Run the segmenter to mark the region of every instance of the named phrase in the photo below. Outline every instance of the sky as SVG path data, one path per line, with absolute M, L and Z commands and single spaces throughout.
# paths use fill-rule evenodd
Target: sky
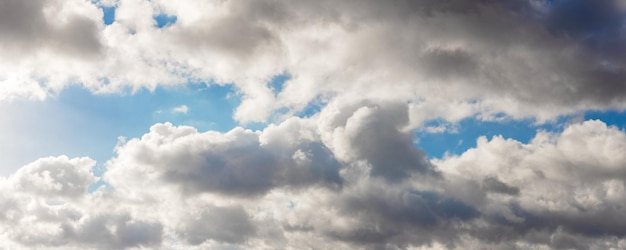
M 0 212 L 0 249 L 474 249 L 626 249 L 626 195 L 626 0 L 386 0 L 178 0 L 0 0 Z

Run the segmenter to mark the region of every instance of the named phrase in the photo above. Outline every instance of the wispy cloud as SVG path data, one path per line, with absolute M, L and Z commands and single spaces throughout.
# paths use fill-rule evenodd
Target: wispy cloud
M 182 105 L 180 106 L 179 106 L 172 108 L 172 112 L 177 113 L 187 114 L 189 110 L 189 109 L 186 105 Z

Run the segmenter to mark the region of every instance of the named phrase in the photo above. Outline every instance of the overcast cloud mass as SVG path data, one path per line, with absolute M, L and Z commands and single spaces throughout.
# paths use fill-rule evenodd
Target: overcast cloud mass
M 206 117 L 197 116 L 190 126 L 163 121 L 144 128 L 141 136 L 119 137 L 111 158 L 99 159 L 93 155 L 75 156 L 73 152 L 36 159 L 0 179 L 0 249 L 626 249 L 626 114 L 626 0 L 314 0 L 29 0 L 0 0 L 0 103 L 49 102 L 71 88 L 85 89 L 94 95 L 133 96 L 142 91 L 193 85 L 233 87 L 232 95 L 241 99 L 228 116 L 238 125 L 223 131 L 197 128 Z M 451 148 L 442 157 L 427 154 L 429 145 L 418 146 L 422 133 L 464 133 L 462 121 L 493 122 L 529 121 L 535 134 L 527 141 L 498 135 L 467 138 L 477 143 L 460 153 Z M 182 102 L 151 114 L 174 117 L 193 116 L 199 108 Z M 587 112 L 616 112 L 615 121 L 584 118 Z M 540 129 L 550 123 L 554 130 Z M 15 118 L 6 113 L 4 122 Z M 285 78 L 277 85 L 276 76 Z M 26 126 L 19 133 L 29 134 Z

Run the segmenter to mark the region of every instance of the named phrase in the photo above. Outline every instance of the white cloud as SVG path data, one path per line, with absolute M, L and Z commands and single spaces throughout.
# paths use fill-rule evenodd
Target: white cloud
M 626 197 L 626 132 L 597 121 L 572 122 L 560 133 L 539 132 L 529 144 L 498 136 L 478 139 L 477 146 L 461 154 L 433 160 L 414 144 L 414 131 L 433 119 L 454 124 L 469 116 L 487 120 L 506 118 L 536 118 L 539 122 L 584 110 L 626 109 L 623 12 L 610 1 L 560 1 L 549 6 L 537 1 L 401 1 L 244 1 L 160 1 L 135 0 L 103 1 L 100 5 L 117 5 L 114 24 L 104 26 L 101 12 L 92 1 L 26 1 L 0 0 L 0 57 L 12 59 L 0 60 L 0 100 L 47 97 L 74 83 L 100 94 L 184 84 L 190 81 L 236 85 L 243 98 L 233 117 L 241 123 L 266 120 L 278 110 L 287 110 L 284 119 L 257 132 L 238 127 L 226 132 L 199 132 L 193 127 L 156 123 L 144 136 L 118 141 L 113 158 L 107 161 L 103 180 L 112 186 L 87 193 L 87 187 L 97 179 L 90 170 L 97 163 L 89 158 L 50 157 L 39 159 L 0 181 L 0 248 L 97 249 L 149 248 L 166 249 L 204 249 L 219 248 L 294 249 L 311 248 L 344 249 L 446 248 L 469 249 L 561 248 L 620 249 L 625 247 L 626 223 L 616 219 L 626 213 L 623 202 Z M 324 103 L 321 111 L 306 118 L 290 117 L 308 106 L 314 99 Z M 266 84 L 273 76 L 288 73 L 291 77 L 277 94 Z M 177 22 L 162 29 L 156 28 L 153 16 L 162 13 L 177 16 Z M 190 110 L 184 104 L 170 110 L 185 114 Z M 579 17 L 587 17 L 590 25 L 581 24 Z M 595 27 L 606 27 L 599 35 Z
M 4 0 L 1 30 L 5 34 L 0 41 L 0 54 L 13 59 L 0 64 L 1 98 L 5 100 L 22 96 L 44 98 L 70 84 L 79 83 L 95 92 L 115 92 L 167 85 L 185 84 L 188 80 L 233 84 L 243 93 L 243 100 L 233 117 L 240 122 L 264 121 L 275 111 L 286 107 L 296 113 L 318 97 L 349 99 L 382 98 L 411 103 L 424 113 L 415 115 L 415 124 L 432 119 L 446 119 L 453 122 L 471 116 L 488 119 L 499 112 L 517 118 L 536 118 L 540 121 L 589 109 L 626 108 L 622 84 L 625 49 L 619 23 L 620 8 L 611 8 L 613 1 L 598 3 L 582 0 L 584 8 L 568 8 L 564 2 L 553 5 L 551 10 L 536 1 L 488 1 L 479 5 L 458 0 L 446 4 L 425 0 L 410 2 L 397 1 L 383 4 L 376 1 L 243 1 L 167 1 L 123 0 L 116 3 L 115 22 L 107 27 L 101 22 L 102 13 L 90 2 L 49 0 L 26 3 Z M 564 12 L 571 11 L 607 28 L 606 37 L 569 18 Z M 286 72 L 293 76 L 276 96 L 266 84 L 273 76 Z M 177 23 L 162 29 L 157 28 L 152 17 L 160 13 L 177 16 Z M 107 1 L 100 4 L 111 5 L 115 1 Z M 21 20 L 24 15 L 32 18 Z
M 610 219 L 618 214 L 626 212 L 620 204 L 625 197 L 624 180 L 626 159 L 620 150 L 626 147 L 626 134 L 614 127 L 607 127 L 602 121 L 590 120 L 582 123 L 569 125 L 561 134 L 540 133 L 527 145 L 514 140 L 495 137 L 489 140 L 483 137 L 479 138 L 477 147 L 457 156 L 448 157 L 435 162 L 446 175 L 454 178 L 467 179 L 479 184 L 486 194 L 467 201 L 483 208 L 485 217 L 503 221 L 506 226 L 500 229 L 486 228 L 484 234 L 495 233 L 489 230 L 506 230 L 501 233 L 517 234 L 517 238 L 532 242 L 533 234 L 551 234 L 551 238 L 535 240 L 554 247 L 587 248 L 595 236 L 613 237 L 620 238 L 626 233 L 626 224 Z M 571 240 L 556 241 L 560 234 Z M 463 195 L 462 192 L 452 191 L 458 195 Z
M 121 141 L 116 148 L 117 156 L 108 161 L 104 179 L 112 186 L 87 194 L 86 187 L 96 179 L 89 170 L 96 163 L 88 158 L 48 157 L 25 166 L 12 176 L 0 180 L 2 246 L 13 248 L 95 248 L 100 249 L 134 247 L 173 249 L 230 247 L 252 249 L 276 248 L 297 249 L 312 247 L 337 248 L 425 248 L 437 246 L 460 249 L 475 248 L 508 249 L 530 244 L 545 248 L 621 248 L 625 243 L 621 238 L 626 232 L 626 224 L 614 219 L 625 212 L 621 202 L 626 198 L 624 156 L 621 152 L 626 148 L 626 132 L 594 120 L 569 125 L 560 133 L 541 132 L 528 144 L 497 136 L 490 139 L 479 137 L 477 146 L 461 154 L 435 160 L 427 166 L 434 172 L 425 171 L 409 157 L 419 150 L 384 145 L 404 142 L 402 126 L 408 123 L 408 110 L 391 103 L 363 103 L 344 106 L 332 104 L 318 116 L 305 119 L 293 118 L 256 132 L 237 128 L 225 133 L 212 131 L 201 133 L 191 127 L 156 124 L 142 137 Z M 384 140 L 368 141 L 354 139 L 353 135 L 373 138 L 372 132 L 390 135 Z
M 240 128 L 236 128 L 224 134 L 213 132 L 199 133 L 192 127 L 175 127 L 170 124 L 158 124 L 151 127 L 150 132 L 141 138 L 132 139 L 117 147 L 118 157 L 109 161 L 104 179 L 119 189 L 133 191 L 140 187 L 159 186 L 168 183 L 184 192 L 196 193 L 211 192 L 227 195 L 244 196 L 262 195 L 273 188 L 287 186 L 294 188 L 316 184 L 334 186 L 341 186 L 341 181 L 338 174 L 339 164 L 326 147 L 314 138 L 298 138 L 300 133 L 309 133 L 306 122 L 295 119 L 289 120 L 277 127 L 270 127 L 262 134 Z M 278 137 L 298 139 L 285 143 Z M 292 138 L 288 133 L 294 133 Z M 127 166 L 134 166 L 131 170 Z
M 188 114 L 186 113 L 190 110 L 189 109 L 186 105 L 182 105 L 177 107 L 172 108 L 172 112 L 177 113 Z
M 87 186 L 96 180 L 90 171 L 96 162 L 88 158 L 69 158 L 65 156 L 41 158 L 21 168 L 17 173 L 2 181 L 0 194 L 3 198 L 2 206 L 3 210 L 2 223 L 0 227 L 2 242 L 0 246 L 14 249 L 35 248 L 64 248 L 68 249 L 89 248 L 126 248 L 136 246 L 153 246 L 161 242 L 162 226 L 157 222 L 132 217 L 130 211 L 120 208 L 110 209 L 117 201 L 108 199 L 101 193 L 87 194 Z
M 95 161 L 88 158 L 79 158 L 69 159 L 65 155 L 57 158 L 52 157 L 40 159 L 19 169 L 12 177 L 16 189 L 34 193 L 51 199 L 60 198 L 72 198 L 82 196 L 87 191 L 87 187 L 96 180 L 90 171 L 95 165 Z

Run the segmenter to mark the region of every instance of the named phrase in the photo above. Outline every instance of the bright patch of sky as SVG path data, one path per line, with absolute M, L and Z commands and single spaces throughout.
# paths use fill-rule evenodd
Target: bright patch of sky
M 177 20 L 177 18 L 176 16 L 172 16 L 162 13 L 155 16 L 154 15 L 154 19 L 156 22 L 156 26 L 160 28 L 174 24 Z
M 113 23 L 115 20 L 115 13 L 116 7 L 101 7 L 102 10 L 104 15 L 103 16 L 103 21 L 105 25 L 109 25 Z
M 326 101 L 320 97 L 318 97 L 309 103 L 306 107 L 296 114 L 297 116 L 302 117 L 308 117 L 313 115 L 321 111 L 324 106 L 326 105 Z
M 161 122 L 170 122 L 176 125 L 187 125 L 196 127 L 200 131 L 215 130 L 225 132 L 239 125 L 232 118 L 232 113 L 241 101 L 232 85 L 222 86 L 218 85 L 190 84 L 183 87 L 169 88 L 158 88 L 153 92 L 142 90 L 133 95 L 95 95 L 79 87 L 73 87 L 63 90 L 58 96 L 42 101 L 17 100 L 13 102 L 0 103 L 0 111 L 12 118 L 1 124 L 0 128 L 6 133 L 5 139 L 0 142 L 0 150 L 6 154 L 0 161 L 0 174 L 6 175 L 25 164 L 44 156 L 65 154 L 71 157 L 89 156 L 98 161 L 97 172 L 101 172 L 102 163 L 113 156 L 113 149 L 119 137 L 131 138 L 143 135 L 151 125 Z M 589 112 L 583 115 L 571 117 L 564 117 L 551 123 L 536 125 L 530 120 L 481 121 L 476 119 L 465 119 L 457 124 L 450 124 L 440 121 L 433 121 L 425 125 L 431 129 L 416 131 L 417 140 L 416 145 L 421 148 L 432 158 L 440 158 L 448 154 L 459 154 L 476 145 L 476 139 L 481 136 L 489 138 L 499 135 L 527 143 L 533 138 L 538 130 L 557 132 L 562 130 L 566 123 L 593 119 L 597 119 L 624 130 L 626 125 L 626 116 L 624 112 L 608 111 L 610 112 Z M 289 76 L 281 75 L 275 77 L 267 84 L 278 93 Z M 306 117 L 318 112 L 323 103 L 315 102 L 296 115 Z M 262 130 L 269 123 L 250 123 L 242 126 L 255 130 Z M 445 130 L 437 132 L 438 127 Z
M 607 124 L 608 125 L 615 126 L 621 129 L 622 130 L 626 130 L 626 112 L 612 111 L 602 112 L 594 111 L 590 111 L 592 112 L 588 112 L 584 115 L 584 119 L 580 119 L 583 120 L 589 120 L 593 119 L 596 120 L 600 120 Z
M 495 136 L 501 135 L 504 139 L 509 138 L 525 143 L 529 143 L 535 136 L 537 131 L 544 131 L 557 133 L 562 131 L 565 126 L 571 123 L 578 123 L 587 120 L 600 120 L 610 126 L 614 126 L 624 130 L 626 129 L 626 112 L 609 111 L 605 112 L 590 111 L 582 115 L 561 117 L 555 121 L 539 125 L 536 125 L 533 120 L 515 120 L 493 121 L 483 121 L 471 118 L 465 119 L 456 124 L 449 124 L 439 121 L 433 121 L 428 123 L 425 127 L 431 127 L 430 131 L 427 129 L 416 132 L 417 141 L 416 145 L 424 150 L 429 156 L 429 158 L 443 158 L 446 154 L 455 155 L 461 154 L 471 148 L 476 147 L 476 141 L 480 136 L 484 136 L 490 139 Z M 437 128 L 446 129 L 442 131 L 433 131 Z
M 7 176 L 23 165 L 41 157 L 64 154 L 71 157 L 88 156 L 98 161 L 99 166 L 113 156 L 113 149 L 120 135 L 127 138 L 138 137 L 145 133 L 151 125 L 161 122 L 170 122 L 176 125 L 186 125 L 193 126 L 202 131 L 210 130 L 227 131 L 237 125 L 231 118 L 234 108 L 240 104 L 240 98 L 230 85 L 225 86 L 197 84 L 190 84 L 182 87 L 170 88 L 158 88 L 153 92 L 143 90 L 133 95 L 94 95 L 79 87 L 73 87 L 63 90 L 58 96 L 42 101 L 17 100 L 13 102 L 0 102 L 0 112 L 11 118 L 0 124 L 0 128 L 6 134 L 0 142 L 0 150 L 4 153 L 0 163 L 0 174 Z
M 292 78 L 291 77 L 289 74 L 279 74 L 281 75 L 274 76 L 270 82 L 268 83 L 269 87 L 273 90 L 274 94 L 276 95 L 282 91 L 285 83 Z

